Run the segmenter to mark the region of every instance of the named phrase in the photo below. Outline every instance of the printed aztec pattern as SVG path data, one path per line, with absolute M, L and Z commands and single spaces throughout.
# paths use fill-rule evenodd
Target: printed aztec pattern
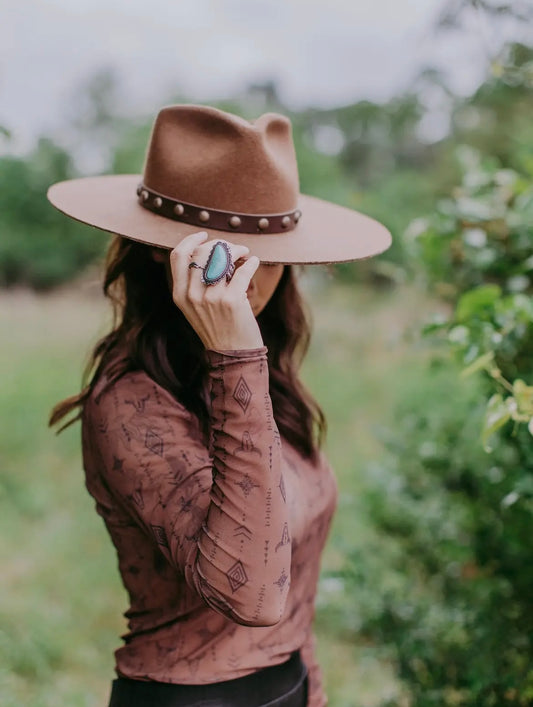
M 86 483 L 116 548 L 121 576 L 130 598 L 125 645 L 116 651 L 117 673 L 131 678 L 190 684 L 228 680 L 285 660 L 299 647 L 310 672 L 310 706 L 326 705 L 313 647 L 312 623 L 320 557 L 335 507 L 337 490 L 331 470 L 324 458 L 315 467 L 278 436 L 269 393 L 266 348 L 254 350 L 222 353 L 210 352 L 211 438 L 208 448 L 203 441 L 196 418 L 143 372 L 128 373 L 107 389 L 102 377 L 85 408 L 82 427 Z

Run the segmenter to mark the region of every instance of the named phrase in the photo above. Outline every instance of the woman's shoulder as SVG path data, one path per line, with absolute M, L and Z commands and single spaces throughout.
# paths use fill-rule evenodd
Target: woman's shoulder
M 146 449 L 150 451 L 170 448 L 177 443 L 205 442 L 198 418 L 192 413 L 167 390 L 156 382 L 144 370 L 126 371 L 118 377 L 108 378 L 105 373 L 100 376 L 85 404 L 82 415 L 82 437 L 85 447 L 97 447 L 106 446 L 113 450 L 118 445 L 123 445 L 129 454 L 143 454 Z
M 85 408 L 88 415 L 93 411 L 98 410 L 99 415 L 121 416 L 127 413 L 138 415 L 177 416 L 189 419 L 192 414 L 169 391 L 155 381 L 144 370 L 128 370 L 119 374 L 108 368 L 103 370 L 95 384 L 87 400 Z

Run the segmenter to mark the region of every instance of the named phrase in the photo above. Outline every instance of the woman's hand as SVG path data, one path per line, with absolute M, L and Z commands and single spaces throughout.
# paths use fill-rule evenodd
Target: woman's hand
M 215 241 L 206 242 L 207 236 L 206 232 L 198 232 L 183 239 L 171 252 L 170 261 L 173 284 L 172 292 L 173 300 L 183 313 L 202 341 L 206 349 L 219 350 L 239 350 L 263 347 L 261 334 L 247 297 L 247 290 L 251 279 L 260 264 L 259 259 L 255 256 L 245 259 L 244 263 L 235 269 L 234 274 L 228 284 L 224 278 L 216 284 L 207 286 L 202 282 L 200 269 L 188 267 L 193 260 L 204 267 Z M 227 243 L 234 263 L 248 255 L 249 247 Z

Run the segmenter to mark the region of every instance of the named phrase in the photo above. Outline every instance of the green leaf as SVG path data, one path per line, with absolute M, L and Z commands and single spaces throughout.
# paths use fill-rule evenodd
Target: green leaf
M 463 369 L 460 375 L 463 378 L 467 377 L 481 370 L 486 370 L 493 367 L 491 365 L 494 360 L 494 351 L 490 351 L 476 358 L 470 365 Z
M 460 297 L 457 304 L 456 313 L 456 320 L 460 322 L 465 322 L 475 317 L 479 317 L 487 311 L 488 307 L 492 309 L 496 302 L 501 298 L 502 292 L 501 288 L 497 285 L 489 284 L 491 285 L 484 285 L 468 291 Z

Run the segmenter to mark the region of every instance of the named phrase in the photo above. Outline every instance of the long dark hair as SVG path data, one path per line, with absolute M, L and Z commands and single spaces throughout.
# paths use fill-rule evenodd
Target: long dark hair
M 77 413 L 61 427 L 60 431 L 81 417 L 83 407 L 104 369 L 110 384 L 128 371 L 143 370 L 156 382 L 167 390 L 199 419 L 203 432 L 207 435 L 209 417 L 206 391 L 207 363 L 203 344 L 172 299 L 164 265 L 151 257 L 150 247 L 122 237 L 115 237 L 108 252 L 103 288 L 105 294 L 113 303 L 114 319 L 111 331 L 96 344 L 84 377 L 84 388 L 80 393 L 58 403 L 52 411 L 49 422 L 52 427 L 70 413 Z M 326 422 L 321 409 L 300 381 L 298 371 L 308 347 L 310 335 L 309 321 L 297 285 L 293 266 L 285 266 L 281 279 L 273 295 L 257 319 L 268 353 L 271 397 L 274 415 L 280 434 L 306 457 L 315 461 L 326 431 Z

